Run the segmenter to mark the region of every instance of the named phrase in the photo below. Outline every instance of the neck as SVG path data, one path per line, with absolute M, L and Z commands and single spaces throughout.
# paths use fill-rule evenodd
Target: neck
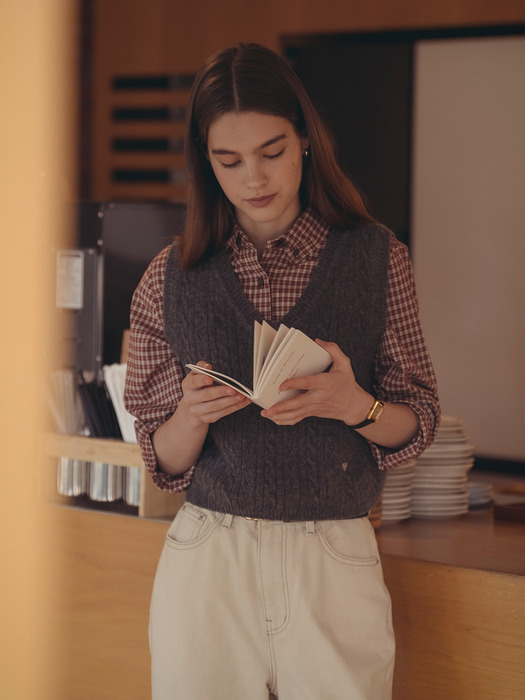
M 251 221 L 247 226 L 241 218 L 238 222 L 244 232 L 256 249 L 259 255 L 261 255 L 265 248 L 267 243 L 288 231 L 293 222 L 291 224 L 284 227 L 276 227 L 274 223 L 266 225 L 255 225 L 255 227 Z

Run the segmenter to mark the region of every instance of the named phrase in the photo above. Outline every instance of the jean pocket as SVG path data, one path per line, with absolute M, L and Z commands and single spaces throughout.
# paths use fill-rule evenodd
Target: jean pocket
M 167 533 L 166 542 L 169 546 L 181 549 L 194 547 L 208 539 L 219 523 L 223 515 L 205 510 L 186 502 L 179 510 Z
M 321 544 L 329 556 L 339 562 L 347 565 L 362 566 L 372 566 L 379 563 L 379 555 L 373 530 L 367 518 L 357 518 L 359 519 L 320 521 L 316 522 L 316 532 Z

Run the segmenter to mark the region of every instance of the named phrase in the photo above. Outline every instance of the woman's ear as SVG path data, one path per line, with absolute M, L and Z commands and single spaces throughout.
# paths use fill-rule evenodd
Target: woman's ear
M 306 135 L 301 138 L 301 145 L 303 154 L 305 155 L 309 153 L 310 147 L 309 140 Z

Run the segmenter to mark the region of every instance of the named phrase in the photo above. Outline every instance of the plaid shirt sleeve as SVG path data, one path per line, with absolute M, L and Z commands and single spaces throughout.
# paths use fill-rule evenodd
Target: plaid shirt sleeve
M 131 328 L 124 399 L 127 410 L 136 418 L 135 429 L 137 438 L 147 470 L 151 473 L 154 483 L 161 489 L 173 492 L 182 491 L 190 485 L 194 467 L 179 476 L 171 476 L 160 471 L 152 444 L 151 437 L 157 428 L 168 420 L 177 407 L 182 395 L 181 382 L 185 375 L 182 365 L 174 355 L 164 335 L 163 306 L 163 293 L 165 269 L 170 250 L 169 246 L 155 258 L 148 268 L 134 294 L 130 311 Z
M 392 450 L 370 443 L 372 450 L 380 468 L 385 470 L 397 467 L 421 454 L 433 441 L 440 419 L 440 410 L 437 392 L 437 384 L 433 368 L 423 335 L 419 319 L 419 311 L 411 262 L 407 248 L 392 235 L 388 276 L 386 329 L 376 355 L 376 392 L 379 399 L 409 405 L 419 418 L 419 429 L 412 441 L 399 450 Z

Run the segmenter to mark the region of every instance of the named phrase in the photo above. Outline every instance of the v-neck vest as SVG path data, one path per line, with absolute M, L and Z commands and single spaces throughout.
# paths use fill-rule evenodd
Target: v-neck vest
M 366 514 L 379 498 L 385 477 L 373 458 L 368 441 L 339 420 L 309 417 L 292 426 L 279 426 L 260 416 L 261 408 L 252 404 L 210 425 L 207 438 L 186 495 L 187 501 L 212 510 L 245 516 L 288 521 L 351 518 Z M 388 265 L 390 231 L 379 224 L 362 224 L 349 230 L 331 230 L 325 247 L 302 295 L 281 321 L 289 327 L 298 328 L 311 337 L 335 342 L 350 359 L 358 384 L 373 394 L 376 349 L 385 330 Z M 216 370 L 233 377 L 246 386 L 252 387 L 253 322 L 264 320 L 244 293 L 225 251 L 221 250 L 189 270 L 180 270 L 177 247 L 174 243 L 166 268 L 164 309 L 165 335 L 175 354 L 183 364 L 206 359 Z

